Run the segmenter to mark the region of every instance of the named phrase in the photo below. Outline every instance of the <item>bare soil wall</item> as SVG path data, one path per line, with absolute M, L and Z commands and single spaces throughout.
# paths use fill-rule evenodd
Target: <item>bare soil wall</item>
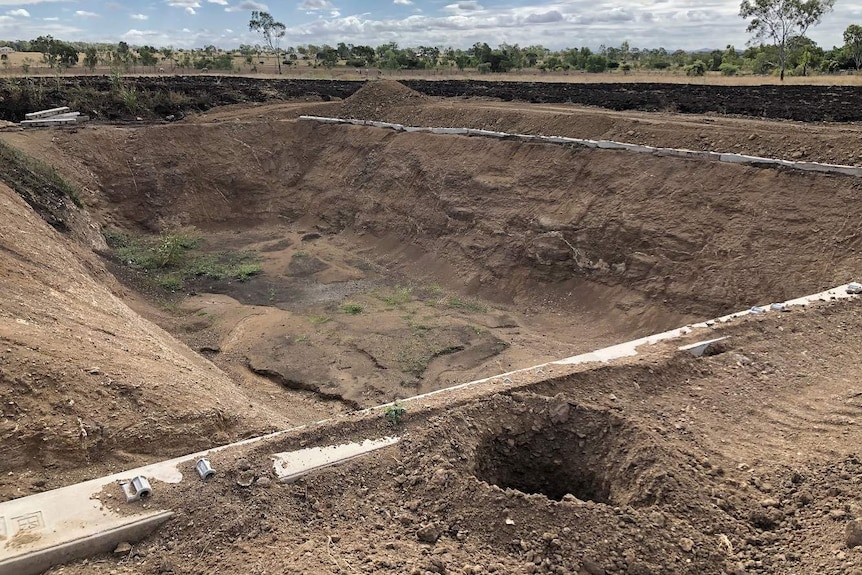
M 852 178 L 821 176 L 607 151 L 572 150 L 554 146 L 426 134 L 400 134 L 369 128 L 278 122 L 269 124 L 168 126 L 145 130 L 96 130 L 63 137 L 60 146 L 84 159 L 101 181 L 103 200 L 95 206 L 109 222 L 151 230 L 181 223 L 213 228 L 254 226 L 262 222 L 316 217 L 323 231 L 353 230 L 396 254 L 409 244 L 447 266 L 468 291 L 510 301 L 516 295 L 573 280 L 626 288 L 685 314 L 708 317 L 757 303 L 781 300 L 852 280 L 860 264 L 858 233 L 860 182 Z

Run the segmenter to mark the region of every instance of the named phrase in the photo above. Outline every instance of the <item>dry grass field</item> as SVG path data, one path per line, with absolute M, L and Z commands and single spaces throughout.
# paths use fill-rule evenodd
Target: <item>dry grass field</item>
M 312 66 L 309 61 L 301 61 L 294 67 L 283 66 L 283 75 L 277 75 L 275 63 L 272 58 L 265 59 L 263 64 L 257 63 L 257 72 L 253 72 L 241 56 L 235 56 L 234 61 L 235 71 L 202 71 L 191 68 L 179 68 L 170 61 L 164 61 L 159 65 L 165 72 L 158 72 L 159 68 L 138 66 L 125 75 L 212 74 L 266 78 L 283 78 L 361 80 L 371 77 L 383 77 L 396 80 L 409 79 L 448 79 L 590 83 L 624 82 L 629 83 L 670 83 L 681 84 L 747 86 L 762 85 L 781 85 L 782 81 L 776 76 L 747 75 L 725 76 L 718 72 L 709 72 L 703 77 L 688 77 L 681 71 L 637 71 L 632 73 L 612 72 L 596 74 L 579 71 L 547 72 L 531 69 L 503 74 L 481 74 L 474 70 L 459 71 L 455 68 L 436 70 L 397 70 L 359 69 L 340 67 L 332 69 Z M 63 72 L 49 68 L 44 64 L 40 53 L 25 53 L 17 52 L 9 55 L 8 65 L 0 69 L 0 76 L 23 76 L 22 66 L 30 63 L 28 75 L 37 76 L 108 74 L 113 70 L 106 66 L 98 66 L 92 72 L 80 64 Z M 782 84 L 789 85 L 862 85 L 862 73 L 851 74 L 815 75 L 801 77 L 788 76 Z M 83 53 L 79 60 L 83 62 Z

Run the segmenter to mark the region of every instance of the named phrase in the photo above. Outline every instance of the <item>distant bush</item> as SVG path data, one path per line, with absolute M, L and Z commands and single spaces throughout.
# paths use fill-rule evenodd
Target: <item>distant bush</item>
M 606 57 L 598 54 L 591 54 L 586 61 L 586 71 L 592 73 L 601 73 L 606 71 L 608 67 L 608 62 Z
M 739 67 L 728 63 L 722 63 L 719 67 L 720 72 L 725 76 L 736 76 L 739 71 Z
M 351 58 L 346 61 L 346 65 L 350 67 L 361 68 L 367 66 L 367 60 L 360 58 Z
M 685 67 L 685 72 L 687 76 L 697 77 L 705 75 L 707 67 L 705 63 L 701 60 L 696 60 L 690 65 Z

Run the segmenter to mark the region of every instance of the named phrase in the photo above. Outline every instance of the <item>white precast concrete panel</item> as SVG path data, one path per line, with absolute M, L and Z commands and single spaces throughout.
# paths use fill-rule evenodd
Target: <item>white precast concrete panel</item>
M 377 440 L 364 440 L 363 442 L 303 449 L 296 451 L 273 454 L 274 472 L 281 482 L 291 482 L 313 471 L 339 464 L 346 462 L 371 452 L 396 444 L 400 441 L 400 437 L 387 437 Z

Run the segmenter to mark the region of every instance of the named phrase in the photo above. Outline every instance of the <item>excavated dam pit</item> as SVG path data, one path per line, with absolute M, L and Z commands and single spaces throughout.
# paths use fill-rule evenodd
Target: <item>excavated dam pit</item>
M 4 140 L 52 161 L 84 190 L 82 201 L 96 224 L 127 239 L 161 240 L 180 232 L 196 236 L 197 262 L 250 263 L 260 267 L 244 278 L 183 275 L 181 285 L 157 280 L 161 271 L 130 265 L 115 234 L 110 246 L 91 238 L 101 259 L 28 216 L 23 202 L 4 195 L 4 216 L 34 233 L 2 238 L 14 277 L 4 308 L 4 499 L 557 359 L 858 279 L 860 246 L 857 179 L 446 134 L 395 133 L 370 127 L 328 126 L 238 114 L 235 120 L 4 135 Z M 202 572 L 200 549 L 210 549 L 224 571 L 338 573 L 843 573 L 862 563 L 840 543 L 855 506 L 854 385 L 859 367 L 851 332 L 858 326 L 858 305 L 833 303 L 722 326 L 727 352 L 697 360 L 675 352 L 675 343 L 608 366 L 589 366 L 567 376 L 559 365 L 462 399 L 441 393 L 439 404 L 406 414 L 397 446 L 290 486 L 231 481 L 251 466 L 255 480 L 271 476 L 269 451 L 213 458 L 227 480 L 155 490 L 153 505 L 167 505 L 182 515 L 119 562 L 110 555 L 65 566 L 65 574 Z M 384 418 L 312 428 L 285 441 L 284 449 L 385 435 L 393 430 Z

